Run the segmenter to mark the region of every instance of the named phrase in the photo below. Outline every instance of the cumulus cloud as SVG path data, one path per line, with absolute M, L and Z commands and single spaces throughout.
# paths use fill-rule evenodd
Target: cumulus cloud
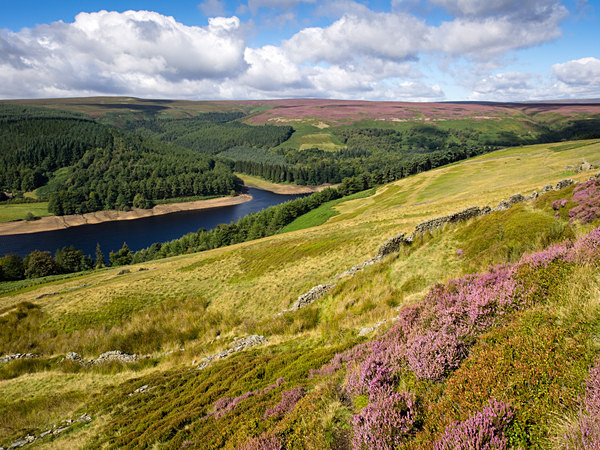
M 553 73 L 558 80 L 556 88 L 570 96 L 595 97 L 600 96 L 600 59 L 593 57 L 587 57 L 553 65 L 552 68 Z
M 159 13 L 144 11 L 129 11 L 122 13 L 101 11 L 96 13 L 80 13 L 71 24 L 59 22 L 23 30 L 18 33 L 3 32 L 0 36 L 0 96 L 26 95 L 30 90 L 41 90 L 40 95 L 72 90 L 79 93 L 92 92 L 114 94 L 126 92 L 148 92 L 153 88 L 157 94 L 169 92 L 169 88 L 185 81 L 197 81 L 225 78 L 244 71 L 247 65 L 243 57 L 246 46 L 238 18 L 211 18 L 207 27 L 189 27 Z M 33 82 L 34 86 L 15 83 L 14 70 L 19 70 L 24 78 Z
M 130 95 L 177 98 L 274 98 L 302 96 L 371 99 L 444 100 L 444 93 L 438 79 L 454 77 L 470 89 L 473 99 L 521 99 L 544 94 L 539 83 L 532 75 L 513 72 L 491 75 L 503 66 L 503 61 L 511 51 L 547 42 L 560 36 L 560 25 L 567 13 L 557 0 L 498 0 L 486 2 L 471 0 L 426 0 L 454 14 L 453 18 L 434 25 L 402 8 L 378 13 L 353 0 L 334 0 L 313 5 L 318 13 L 335 15 L 327 26 L 303 28 L 283 42 L 251 48 L 246 44 L 246 32 L 252 22 L 243 25 L 237 17 L 221 17 L 224 8 L 222 0 L 204 0 L 197 6 L 211 17 L 205 27 L 185 26 L 171 17 L 147 11 L 81 13 L 70 23 L 57 22 L 15 32 L 0 31 L 0 98 L 86 95 Z M 597 92 L 600 60 L 592 57 L 553 66 L 554 78 L 547 87 L 567 93 Z M 274 7 L 273 19 L 286 23 L 297 20 L 293 8 L 302 3 L 312 3 L 316 0 L 249 0 L 247 7 L 255 12 Z M 432 79 L 429 65 L 433 59 L 445 75 Z M 470 79 L 464 79 L 456 69 L 465 63 L 472 72 Z M 402 0 L 405 5 L 415 5 L 416 0 Z
M 540 92 L 536 90 L 531 74 L 516 72 L 508 72 L 488 76 L 476 81 L 472 88 L 471 100 L 489 100 L 500 101 L 529 100 L 533 99 L 531 96 L 533 92 L 537 92 L 533 96 L 539 98 Z
M 492 16 L 511 17 L 520 22 L 540 20 L 558 10 L 567 11 L 557 0 L 490 0 L 486 1 L 476 0 L 431 0 L 432 3 L 443 7 L 449 12 L 455 16 L 462 17 L 479 17 L 483 18 Z
M 429 33 L 424 22 L 412 16 L 404 14 L 376 13 L 371 12 L 362 16 L 350 14 L 344 16 L 327 27 L 321 28 L 316 27 L 303 29 L 283 44 L 283 48 L 297 61 L 340 63 L 352 60 L 359 56 L 366 55 L 396 61 L 415 60 L 420 50 L 422 37 Z

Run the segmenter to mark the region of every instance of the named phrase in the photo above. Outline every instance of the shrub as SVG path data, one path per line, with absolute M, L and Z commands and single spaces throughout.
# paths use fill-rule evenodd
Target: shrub
M 585 395 L 582 402 L 583 407 L 579 414 L 575 423 L 567 431 L 565 435 L 565 447 L 569 449 L 577 449 L 581 448 L 588 449 L 595 449 L 600 448 L 600 361 L 598 361 L 595 366 L 591 368 L 590 372 L 586 381 L 586 386 Z
M 570 222 L 579 221 L 583 223 L 589 223 L 600 217 L 600 178 L 594 178 L 575 187 L 572 200 L 577 203 L 577 206 L 569 210 Z
M 352 444 L 353 449 L 372 449 L 377 450 L 392 449 L 400 445 L 415 429 L 417 422 L 417 415 L 415 397 L 409 393 L 399 393 L 381 389 L 370 398 L 370 404 L 361 410 L 361 412 L 353 417 L 354 434 Z
M 298 387 L 282 392 L 282 398 L 279 404 L 272 408 L 267 409 L 264 416 L 265 419 L 272 417 L 280 419 L 293 409 L 298 401 L 305 395 L 304 389 L 302 387 Z
M 505 431 L 513 419 L 514 416 L 510 407 L 505 403 L 492 399 L 487 407 L 462 422 L 455 422 L 448 427 L 441 439 L 434 444 L 434 450 L 463 450 L 478 449 L 482 450 L 493 449 L 506 449 L 508 446 L 508 441 L 504 434 Z

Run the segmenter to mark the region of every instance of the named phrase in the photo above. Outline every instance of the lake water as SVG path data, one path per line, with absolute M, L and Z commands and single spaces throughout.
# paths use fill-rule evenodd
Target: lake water
M 50 250 L 53 255 L 56 249 L 72 245 L 93 257 L 95 253 L 96 243 L 100 243 L 106 261 L 110 251 L 118 251 L 125 241 L 133 252 L 149 246 L 155 242 L 166 242 L 202 228 L 209 230 L 220 224 L 234 222 L 246 215 L 302 196 L 304 195 L 282 195 L 250 188 L 247 192 L 254 197 L 251 201 L 242 204 L 195 211 L 185 211 L 163 215 L 131 220 L 107 222 L 98 224 L 77 226 L 66 229 L 19 235 L 0 236 L 0 256 L 11 253 L 23 257 L 35 250 Z

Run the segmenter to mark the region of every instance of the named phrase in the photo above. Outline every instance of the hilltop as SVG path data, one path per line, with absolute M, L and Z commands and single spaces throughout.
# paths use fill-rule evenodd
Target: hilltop
M 593 171 L 577 172 L 582 160 L 600 166 L 600 141 L 592 139 L 503 149 L 397 180 L 346 199 L 334 200 L 297 219 L 277 235 L 214 250 L 54 279 L 5 283 L 0 298 L 0 354 L 34 354 L 0 364 L 0 445 L 6 446 L 28 434 L 38 437 L 57 424 L 66 431 L 35 440 L 38 447 L 147 447 L 336 448 L 405 445 L 409 448 L 430 448 L 435 440 L 440 447 L 469 437 L 479 422 L 492 420 L 482 435 L 496 446 L 549 447 L 577 441 L 595 403 L 585 386 L 594 386 L 600 327 L 598 260 L 598 183 Z M 389 237 L 411 234 L 421 222 L 474 207 L 496 207 L 516 194 L 531 195 L 536 190 L 539 196 L 418 234 L 365 266 Z M 318 285 L 326 285 L 325 294 L 303 308 L 292 310 L 298 298 Z M 362 266 L 352 275 L 338 276 L 354 266 Z M 570 177 L 576 184 L 556 183 Z

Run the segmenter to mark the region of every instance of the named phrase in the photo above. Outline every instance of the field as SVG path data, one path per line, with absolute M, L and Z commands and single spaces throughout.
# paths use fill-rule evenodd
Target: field
M 48 202 L 38 202 L 34 203 L 10 204 L 0 204 L 0 222 L 7 222 L 26 219 L 28 213 L 30 213 L 36 217 L 42 217 L 49 216 L 48 207 Z
M 600 166 L 600 140 L 537 145 L 505 149 L 409 177 L 342 201 L 326 204 L 288 226 L 283 234 L 224 248 L 131 266 L 125 274 L 117 267 L 32 286 L 17 284 L 0 296 L 0 318 L 12 324 L 0 328 L 0 354 L 32 351 L 42 358 L 0 366 L 0 445 L 89 411 L 93 421 L 40 444 L 52 447 L 117 447 L 130 444 L 159 448 L 201 445 L 233 447 L 265 432 L 284 440 L 290 448 L 322 448 L 350 441 L 349 419 L 370 401 L 363 393 L 349 400 L 340 393 L 345 369 L 323 378 L 309 377 L 310 369 L 318 369 L 336 354 L 366 340 L 358 331 L 386 320 L 377 333 L 382 336 L 400 307 L 422 302 L 430 286 L 519 259 L 524 252 L 540 251 L 549 243 L 585 233 L 592 227 L 555 219 L 551 203 L 573 194 L 572 187 L 533 203 L 526 203 L 428 236 L 352 277 L 340 279 L 332 290 L 314 304 L 295 312 L 286 311 L 302 293 L 374 255 L 382 241 L 401 232 L 410 233 L 420 221 L 474 206 L 494 206 L 515 193 L 527 194 L 567 177 L 583 182 L 596 172 L 577 173 L 566 166 L 576 167 L 583 159 Z M 554 415 L 556 422 L 574 420 L 587 371 L 598 351 L 593 339 L 600 328 L 600 278 L 589 266 L 581 266 L 559 279 L 562 288 L 545 295 L 547 300 L 513 315 L 475 341 L 469 357 L 446 381 L 425 381 L 403 371 L 395 388 L 414 392 L 423 406 L 423 425 L 411 434 L 412 448 L 426 448 L 443 433 L 450 420 L 466 420 L 493 396 L 510 403 L 518 412 L 510 435 L 514 445 L 547 447 L 560 436 L 561 427 L 547 418 Z M 89 359 L 114 349 L 153 357 L 135 365 L 117 364 L 103 368 L 82 368 L 59 361 L 71 350 Z M 214 363 L 202 371 L 188 369 L 205 357 L 227 347 L 233 339 L 254 334 L 264 335 L 270 343 Z M 263 419 L 266 410 L 282 402 L 283 391 L 302 386 L 301 399 L 285 415 Z M 482 107 L 440 105 L 435 114 L 492 114 Z M 212 417 L 217 399 L 243 397 L 236 409 L 229 409 L 223 418 Z M 392 104 L 388 114 L 423 115 L 428 111 L 395 111 Z M 156 389 L 147 394 L 128 395 L 146 384 Z M 316 101 L 304 106 L 308 111 L 328 109 Z M 361 115 L 363 103 L 357 103 L 352 112 Z M 502 384 L 485 371 L 491 367 Z M 519 366 L 522 360 L 532 361 L 529 368 Z M 252 119 L 267 117 L 271 109 Z M 286 384 L 275 384 L 281 376 Z M 528 387 L 537 393 L 529 397 Z

